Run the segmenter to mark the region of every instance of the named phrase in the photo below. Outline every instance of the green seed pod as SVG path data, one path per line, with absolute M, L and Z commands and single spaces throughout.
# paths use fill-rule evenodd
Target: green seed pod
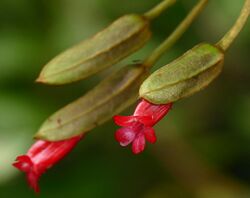
M 98 33 L 94 36 L 63 52 L 50 61 L 42 70 L 38 79 L 36 81 L 49 84 L 64 84 L 69 83 L 83 79 L 96 73 L 118 62 L 118 61 L 134 52 L 143 46 L 150 37 L 151 33 L 149 29 L 149 21 L 145 17 L 134 14 L 126 15 L 118 19 L 105 29 Z
M 112 116 L 119 113 L 138 99 L 138 91 L 141 83 L 146 77 L 148 73 L 142 65 L 129 65 L 115 72 L 105 79 L 94 88 L 82 97 L 61 109 L 46 120 L 41 127 L 35 137 L 36 138 L 51 141 L 56 141 L 66 139 L 88 131 L 108 120 L 112 118 Z
M 222 69 L 224 60 L 224 54 L 221 50 L 214 46 L 209 44 L 204 43 L 196 46 L 182 55 L 182 56 L 165 66 L 156 71 L 147 78 L 143 83 L 140 88 L 139 92 L 139 96 L 155 104 L 164 104 L 176 101 L 182 98 L 187 97 L 199 91 L 204 88 L 214 80 L 218 76 Z

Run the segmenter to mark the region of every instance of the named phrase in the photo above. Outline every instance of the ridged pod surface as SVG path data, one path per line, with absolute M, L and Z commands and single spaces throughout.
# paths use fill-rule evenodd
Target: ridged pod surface
M 66 106 L 54 114 L 45 121 L 35 136 L 35 138 L 53 141 L 63 140 L 80 134 L 88 131 L 108 120 L 112 118 L 112 116 L 119 113 L 138 99 L 138 91 L 141 84 L 148 74 L 147 70 L 141 65 L 129 65 L 115 72 L 105 79 L 94 88 L 82 97 Z
M 145 99 L 155 104 L 165 104 L 176 101 L 182 98 L 187 97 L 199 91 L 204 88 L 214 80 L 218 76 L 222 69 L 224 60 L 224 53 L 214 45 L 203 43 L 196 46 L 185 53 L 180 57 L 151 74 L 141 85 L 139 93 L 140 97 Z
M 65 84 L 80 80 L 92 75 L 118 62 L 118 61 L 134 52 L 143 46 L 150 37 L 151 33 L 149 29 L 149 21 L 145 17 L 134 14 L 126 15 L 118 19 L 106 28 L 91 38 L 84 41 L 63 52 L 50 61 L 43 69 L 41 72 L 37 82 L 60 85 L 61 84 Z

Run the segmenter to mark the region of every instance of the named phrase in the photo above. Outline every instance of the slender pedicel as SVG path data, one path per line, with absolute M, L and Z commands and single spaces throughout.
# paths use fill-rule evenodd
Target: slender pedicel
M 158 59 L 172 46 L 173 46 L 183 34 L 190 26 L 192 23 L 197 17 L 205 7 L 208 1 L 209 0 L 200 0 L 198 4 L 193 8 L 187 16 L 178 26 L 170 36 L 166 38 L 164 42 L 158 47 L 144 60 L 143 64 L 150 67 L 150 66 L 155 64 Z
M 165 10 L 176 2 L 176 0 L 165 0 L 163 1 L 150 10 L 143 15 L 146 17 L 146 18 L 151 20 L 157 17 Z
M 216 45 L 221 48 L 221 49 L 225 51 L 230 47 L 232 43 L 237 37 L 239 33 L 240 33 L 248 19 L 250 11 L 250 0 L 246 0 L 244 5 L 238 18 L 235 23 L 231 28 L 223 37 Z

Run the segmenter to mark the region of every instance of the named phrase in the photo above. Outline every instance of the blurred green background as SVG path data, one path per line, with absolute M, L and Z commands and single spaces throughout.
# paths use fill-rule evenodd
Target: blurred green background
M 158 141 L 155 145 L 147 145 L 146 151 L 140 155 L 134 156 L 129 148 L 121 148 L 114 139 L 114 132 L 117 127 L 111 121 L 89 133 L 83 141 L 62 161 L 44 174 L 40 180 L 41 192 L 40 197 L 52 198 L 57 197 L 115 198 L 119 197 L 172 198 L 192 197 L 205 198 L 245 198 L 250 197 L 250 72 L 249 62 L 250 42 L 250 22 L 227 53 L 224 70 L 221 76 L 208 88 L 194 96 L 176 103 L 168 116 L 156 126 Z M 52 113 L 83 94 L 97 83 L 106 73 L 101 73 L 85 81 L 65 86 L 57 87 L 35 84 L 34 81 L 44 64 L 60 52 L 75 43 L 90 36 L 103 28 L 121 15 L 133 12 L 143 13 L 159 2 L 159 0 L 130 0 L 124 1 L 106 0 L 0 0 L 0 198 L 7 198 L 17 197 L 22 198 L 36 197 L 34 192 L 28 188 L 23 174 L 10 165 L 18 154 L 25 153 L 32 143 L 32 136 L 44 120 Z M 233 23 L 239 13 L 243 0 L 234 1 L 220 0 L 210 2 L 204 11 L 182 38 L 159 62 L 154 69 L 167 63 L 198 43 L 204 41 L 216 43 Z M 142 59 L 168 35 L 185 16 L 197 0 L 179 0 L 174 6 L 159 17 L 152 23 L 153 36 L 149 43 L 141 50 L 131 57 L 123 61 L 120 65 L 136 60 Z M 132 113 L 132 108 L 122 113 L 127 114 Z

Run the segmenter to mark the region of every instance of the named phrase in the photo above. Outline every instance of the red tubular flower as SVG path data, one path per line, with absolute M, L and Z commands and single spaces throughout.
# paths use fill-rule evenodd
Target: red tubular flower
M 151 143 L 156 143 L 156 137 L 154 129 L 152 127 L 164 117 L 169 111 L 171 109 L 172 103 L 159 105 L 153 104 L 143 99 L 137 106 L 132 116 L 113 116 L 114 122 L 118 125 L 123 127 L 118 129 L 115 134 L 115 139 L 119 142 L 121 146 L 126 146 L 132 143 L 132 150 L 134 154 L 138 154 L 144 150 L 145 146 L 146 140 Z
M 38 181 L 40 177 L 47 169 L 51 167 L 59 161 L 73 149 L 81 138 L 82 138 L 82 134 L 81 136 L 77 136 L 70 139 L 56 142 L 52 142 L 41 140 L 36 141 L 31 147 L 28 151 L 26 155 L 21 155 L 16 158 L 16 162 L 13 163 L 13 166 L 22 171 L 26 173 L 27 180 L 31 188 L 32 188 L 36 191 L 34 192 L 39 192 L 39 190 Z

